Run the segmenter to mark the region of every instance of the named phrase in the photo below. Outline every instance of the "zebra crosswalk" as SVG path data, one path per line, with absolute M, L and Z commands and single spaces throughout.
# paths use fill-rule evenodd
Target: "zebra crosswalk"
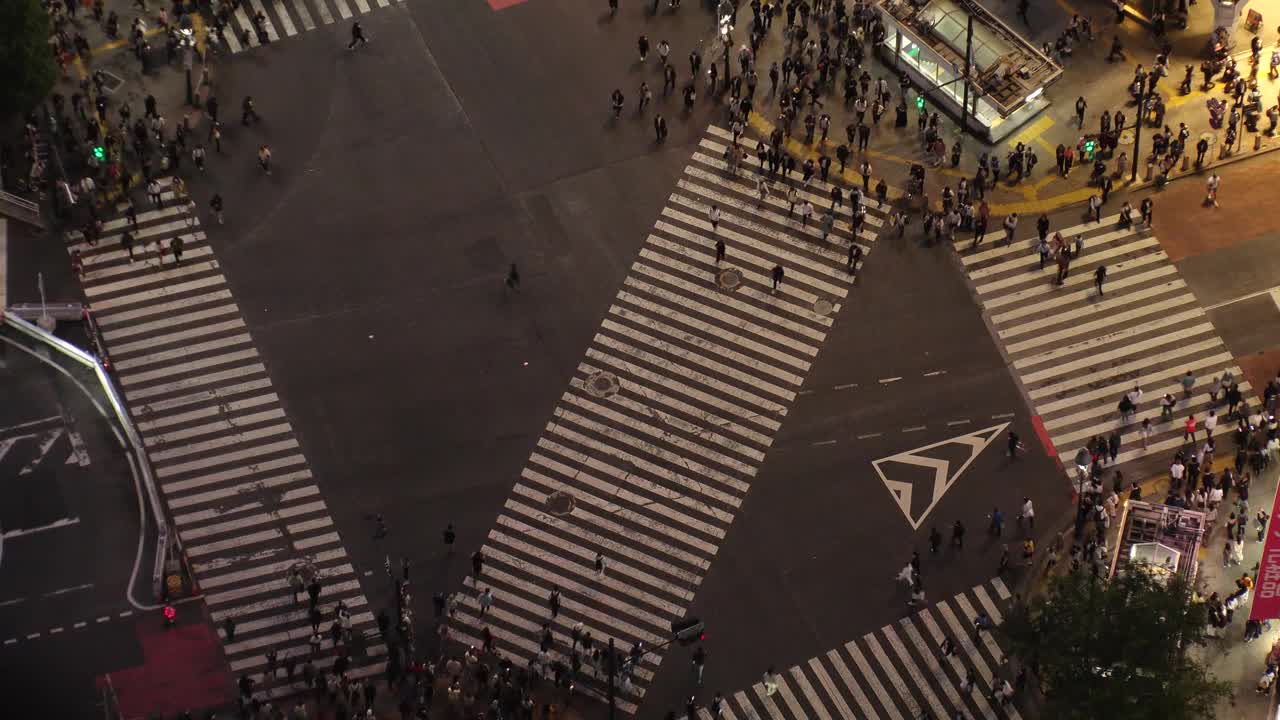
M 185 199 L 175 197 L 167 178 L 159 205 L 137 212 L 135 228 L 124 213 L 106 220 L 102 237 L 93 245 L 73 236 L 68 250 L 81 256 L 83 293 L 95 314 L 120 384 L 195 577 L 208 606 L 234 673 L 256 675 L 265 671 L 267 651 L 275 651 L 279 661 L 312 656 L 306 598 L 296 604 L 287 582 L 289 570 L 299 566 L 321 578 L 322 634 L 333 621 L 338 601 L 349 609 L 354 635 L 365 637 L 377 624 L 278 396 L 197 216 L 188 213 Z M 356 676 L 378 673 L 386 647 L 370 639 L 352 660 Z M 313 665 L 323 670 L 335 661 L 328 634 Z M 276 681 L 261 684 L 268 695 L 282 695 L 297 689 Z M 182 237 L 182 262 L 175 262 L 172 242 Z M 132 253 L 120 243 L 125 231 L 133 235 Z M 221 625 L 230 618 L 236 627 L 232 638 Z
M 673 621 L 683 618 L 778 430 L 849 293 L 852 276 L 846 267 L 850 242 L 869 251 L 884 220 L 878 207 L 870 207 L 855 239 L 849 202 L 836 207 L 836 225 L 825 241 L 817 223 L 789 215 L 788 187 L 815 205 L 814 220 L 832 206 L 831 185 L 816 178 L 806 188 L 799 177 L 775 179 L 771 193 L 761 201 L 755 185 L 761 173 L 753 160 L 732 173 L 723 159 L 733 135 L 714 125 L 703 135 L 533 451 L 482 548 L 486 562 L 479 577 L 471 577 L 450 630 L 455 639 L 478 646 L 486 628 L 502 654 L 526 662 L 539 656 L 544 622 L 561 639 L 578 623 L 600 644 L 614 638 L 620 649 L 664 643 Z M 662 658 L 650 651 L 635 668 L 634 684 L 622 688 L 618 708 L 633 715 Z M 553 618 L 546 605 L 554 587 L 560 591 L 560 613 Z M 495 595 L 491 610 L 480 607 L 477 595 L 487 587 Z M 566 660 L 567 642 L 552 648 L 545 661 Z M 772 288 L 773 269 L 780 264 L 786 273 L 780 287 Z M 603 686 L 588 676 L 578 687 L 600 693 Z M 716 260 L 716 238 L 727 246 L 724 260 Z M 597 553 L 606 560 L 604 572 L 595 571 Z M 721 213 L 713 227 L 712 205 Z
M 857 718 L 861 720 L 915 720 L 920 717 L 947 718 L 1022 718 L 1016 705 L 999 703 L 991 698 L 992 690 L 1003 680 L 1013 681 L 1003 651 L 989 631 L 975 635 L 975 620 L 982 611 L 998 626 L 1008 610 L 1011 593 L 999 577 L 886 625 L 860 638 L 766 678 L 748 689 L 725 695 L 718 718 L 725 720 L 792 720 Z M 697 709 L 698 720 L 716 720 L 709 706 Z M 954 652 L 948 656 L 941 651 L 945 639 L 950 639 Z M 963 686 L 970 672 L 976 682 L 972 688 Z
M 405 0 L 247 0 L 230 14 L 230 21 L 219 37 L 228 51 L 235 54 L 261 46 L 252 18 L 260 12 L 265 19 L 262 24 L 269 42 L 273 43 L 284 37 L 291 37 L 300 33 L 311 31 L 322 25 L 329 25 L 396 4 L 402 4 Z
M 1115 465 L 1159 457 L 1161 462 L 1183 444 L 1183 422 L 1189 414 L 1201 421 L 1214 406 L 1209 394 L 1224 371 L 1232 372 L 1246 398 L 1253 391 L 1195 297 L 1149 228 L 1119 228 L 1118 214 L 1060 229 L 1063 238 L 1072 245 L 1077 237 L 1085 239 L 1082 255 L 1070 262 L 1069 274 L 1062 286 L 1055 283 L 1057 268 L 1051 260 L 1041 270 L 1035 235 L 1007 245 L 990 241 L 974 250 L 970 240 L 957 240 L 956 248 L 996 336 L 1055 449 L 1070 467 L 1076 452 L 1095 436 L 1107 437 L 1119 429 L 1122 446 Z M 1143 390 L 1136 413 L 1122 421 L 1118 402 L 1137 385 Z M 1166 393 L 1179 399 L 1172 418 L 1161 418 L 1160 402 Z M 1190 396 L 1184 397 L 1181 380 L 1189 370 L 1196 380 Z M 1099 266 L 1107 267 L 1102 295 L 1095 286 L 1095 272 Z M 1145 417 L 1151 419 L 1152 433 L 1145 448 L 1140 425 Z

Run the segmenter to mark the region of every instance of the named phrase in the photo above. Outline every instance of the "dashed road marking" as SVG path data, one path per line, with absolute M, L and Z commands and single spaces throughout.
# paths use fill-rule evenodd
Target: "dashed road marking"
M 820 441 L 812 443 L 812 446 L 820 446 L 827 445 L 836 444 L 837 440 L 828 440 L 824 441 Z
M 98 623 L 102 623 L 107 622 L 111 619 L 110 616 L 103 616 L 96 619 L 97 624 Z
M 1015 413 L 1006 413 L 1002 414 L 991 415 L 992 419 L 1004 419 L 1014 417 Z
M 961 420 L 951 421 L 947 422 L 947 426 L 954 426 L 966 424 L 970 423 L 971 421 L 967 419 L 963 419 L 965 420 Z
M 857 387 L 857 383 L 849 383 L 845 384 L 837 385 L 832 388 L 835 390 L 840 390 L 852 388 Z
M 857 436 L 857 439 L 861 440 L 862 439 L 867 439 L 881 436 L 884 433 L 876 432 L 877 433 L 872 433 L 860 435 Z
M 914 427 L 905 428 L 901 431 L 905 433 L 926 430 L 927 426 L 912 426 Z
M 85 627 L 88 623 L 84 621 L 81 621 L 76 623 L 73 626 L 74 629 L 79 629 Z
M 26 636 L 26 639 L 30 640 L 38 638 L 41 636 L 41 633 L 34 633 Z
M 944 370 L 935 371 L 924 373 L 923 377 L 931 377 L 941 375 L 947 372 Z
M 9 645 L 15 644 L 19 641 L 18 640 L 17 638 L 11 638 L 4 641 L 4 645 L 8 646 Z
M 58 634 L 63 632 L 64 628 L 61 627 L 50 628 L 49 633 L 52 634 Z
M 131 611 L 124 611 L 119 613 L 119 617 L 122 618 L 128 617 L 132 615 L 133 611 L 129 610 Z
M 903 378 L 899 376 L 900 377 L 896 377 L 880 379 L 879 382 L 882 384 L 887 384 L 901 380 Z

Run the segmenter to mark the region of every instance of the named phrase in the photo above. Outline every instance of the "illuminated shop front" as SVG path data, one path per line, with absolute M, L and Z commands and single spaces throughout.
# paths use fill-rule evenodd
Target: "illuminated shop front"
M 886 29 L 885 41 L 878 46 L 889 65 L 906 74 L 929 101 L 959 119 L 963 115 L 971 131 L 993 143 L 1000 142 L 1050 105 L 1044 90 L 1061 76 L 1062 68 L 976 2 L 969 0 L 928 0 L 919 4 L 903 0 L 879 0 L 880 18 Z M 964 82 L 967 48 L 970 54 L 968 83 Z M 968 112 L 963 111 L 967 84 Z M 971 41 L 969 35 L 970 17 L 973 21 Z

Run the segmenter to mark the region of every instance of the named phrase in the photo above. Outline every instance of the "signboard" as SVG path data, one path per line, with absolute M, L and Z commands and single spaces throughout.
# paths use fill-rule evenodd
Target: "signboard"
M 1254 590 L 1250 618 L 1262 621 L 1280 618 L 1280 523 L 1275 514 L 1280 511 L 1280 491 L 1274 502 Z

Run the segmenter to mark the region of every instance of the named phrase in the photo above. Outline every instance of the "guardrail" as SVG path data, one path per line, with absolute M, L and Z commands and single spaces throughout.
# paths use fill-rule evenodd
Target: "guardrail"
M 152 589 L 154 599 L 162 597 L 166 561 L 171 545 L 171 533 L 159 495 L 156 480 L 145 451 L 144 446 L 123 402 L 102 363 L 92 355 L 26 321 L 14 314 L 0 311 L 0 320 L 4 325 L 45 345 L 92 370 L 108 399 L 134 454 L 148 498 L 152 516 L 157 528 L 157 549 L 153 568 Z
M 38 205 L 33 202 L 8 192 L 0 191 L 0 214 L 35 226 L 43 229 L 45 224 Z

